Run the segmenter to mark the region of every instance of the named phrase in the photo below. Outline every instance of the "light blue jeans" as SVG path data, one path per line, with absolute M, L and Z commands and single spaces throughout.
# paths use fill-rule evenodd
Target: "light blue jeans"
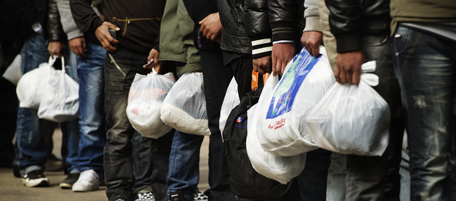
M 79 159 L 78 168 L 81 171 L 92 169 L 96 171 L 101 177 L 103 174 L 103 151 L 106 139 L 106 131 L 104 101 L 104 64 L 106 51 L 101 45 L 97 45 L 90 43 L 86 43 L 87 50 L 85 58 L 77 57 L 77 71 L 79 79 L 79 140 L 72 142 L 78 144 L 78 151 L 77 155 Z

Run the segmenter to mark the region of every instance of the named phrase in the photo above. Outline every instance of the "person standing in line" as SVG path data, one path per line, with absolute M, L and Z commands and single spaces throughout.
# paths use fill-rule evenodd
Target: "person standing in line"
M 337 81 L 342 84 L 357 84 L 360 82 L 361 66 L 365 61 L 376 61 L 376 69 L 374 73 L 379 76 L 379 85 L 373 88 L 388 102 L 391 115 L 390 119 L 392 126 L 399 119 L 394 118 L 400 102 L 400 96 L 399 85 L 393 71 L 393 64 L 391 58 L 391 39 L 389 36 L 391 19 L 389 13 L 389 0 L 375 1 L 364 1 L 326 0 L 325 3 L 329 10 L 329 22 L 330 30 L 336 40 L 337 55 L 334 73 Z M 331 163 L 345 162 L 346 167 L 345 188 L 345 199 L 350 201 L 353 200 L 384 200 L 385 179 L 387 174 L 387 151 L 381 156 L 372 156 L 342 155 L 337 159 L 340 161 L 331 161 Z M 394 133 L 394 127 L 390 127 L 390 133 Z
M 69 55 L 66 51 L 64 43 L 65 39 L 62 29 L 56 3 L 51 1 L 30 0 L 19 4 L 25 7 L 17 8 L 28 10 L 24 14 L 30 26 L 24 45 L 21 51 L 21 71 L 24 74 L 38 67 L 39 64 L 47 62 L 50 56 L 55 56 L 60 57 Z M 36 109 L 18 107 L 17 134 L 16 141 L 17 147 L 16 158 L 18 170 L 26 187 L 49 186 L 49 180 L 44 174 L 46 160 L 47 156 L 45 140 L 43 134 L 43 124 L 45 120 L 39 120 Z M 62 132 L 66 135 L 73 136 L 77 130 L 77 119 L 61 123 Z M 70 169 L 74 169 L 77 158 L 69 155 L 66 159 L 70 166 Z M 70 64 L 70 68 L 66 72 L 77 82 L 77 76 L 73 71 L 71 67 L 76 67 Z M 68 152 L 72 152 L 75 150 L 68 147 Z M 48 39 L 49 45 L 46 43 Z
M 167 175 L 169 155 L 173 134 L 168 134 L 158 139 L 143 140 L 143 136 L 133 137 L 140 135 L 131 125 L 126 114 L 128 93 L 136 73 L 145 74 L 150 73 L 150 69 L 142 67 L 151 58 L 155 59 L 148 67 L 160 67 L 161 63 L 159 59 L 159 35 L 161 19 L 166 1 L 155 0 L 151 1 L 140 0 L 130 1 L 113 0 L 103 2 L 104 22 L 91 7 L 91 1 L 77 0 L 70 0 L 73 17 L 80 30 L 84 32 L 94 33 L 101 45 L 108 51 L 104 65 L 105 99 L 107 133 L 106 134 L 107 140 L 104 149 L 104 171 L 107 188 L 106 193 L 110 201 L 134 200 L 137 196 L 133 189 L 136 175 L 146 175 L 153 189 L 166 189 L 166 183 L 163 175 Z M 165 196 L 162 190 L 146 193 L 151 200 L 162 200 Z M 141 158 L 153 163 L 139 167 L 133 165 Z M 111 36 L 109 29 L 114 30 L 116 39 Z M 133 150 L 142 147 L 146 148 L 140 150 L 141 154 Z M 143 198 L 142 194 L 138 200 Z
M 454 125 L 456 110 L 454 103 L 456 98 L 456 3 L 451 0 L 442 0 L 438 1 L 426 0 L 417 1 L 405 0 L 391 0 L 390 13 L 392 17 L 391 32 L 393 37 L 392 46 L 392 56 L 395 73 L 400 85 L 402 98 L 402 104 L 405 109 L 407 122 L 406 126 L 410 159 L 410 197 L 412 201 L 425 200 L 437 200 L 442 201 L 455 200 L 454 193 L 449 187 L 455 183 L 450 176 L 449 162 L 454 160 L 451 148 L 453 143 L 455 127 Z
M 77 169 L 83 172 L 71 172 L 65 180 L 60 183 L 60 187 L 63 189 L 69 188 L 76 192 L 97 190 L 100 183 L 100 178 L 103 174 L 103 149 L 105 142 L 105 114 L 103 100 L 104 96 L 103 92 L 104 88 L 103 72 L 104 66 L 104 58 L 106 51 L 96 39 L 94 35 L 90 33 L 83 34 L 77 27 L 74 21 L 70 8 L 70 4 L 69 0 L 57 0 L 58 8 L 63 29 L 69 41 L 69 46 L 72 52 L 77 55 L 77 69 L 79 81 L 79 131 L 78 135 L 69 139 L 68 146 L 78 148 L 75 154 L 78 159 Z M 102 2 L 97 2 L 100 7 Z M 94 10 L 98 6 L 94 4 Z

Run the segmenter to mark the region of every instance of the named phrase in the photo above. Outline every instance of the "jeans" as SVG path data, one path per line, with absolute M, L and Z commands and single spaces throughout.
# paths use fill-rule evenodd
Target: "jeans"
M 253 65 L 251 56 L 242 56 L 242 57 L 232 60 L 227 66 L 233 70 L 233 74 L 235 78 L 238 85 L 238 93 L 241 100 L 245 94 L 253 90 L 251 88 L 251 84 Z
M 388 165 L 387 160 L 387 152 L 383 156 L 379 157 L 375 156 L 365 156 L 349 155 L 334 157 L 330 157 L 339 161 L 332 160 L 331 163 L 337 163 L 341 170 L 335 170 L 331 167 L 338 167 L 331 164 L 330 169 L 330 173 L 334 171 L 339 174 L 344 172 L 343 168 L 345 163 L 345 170 L 346 174 L 345 179 L 345 197 L 342 195 L 330 195 L 335 192 L 342 193 L 338 190 L 332 190 L 328 191 L 329 196 L 335 198 L 334 200 L 365 200 L 386 200 L 383 194 L 385 186 L 385 178 L 387 174 Z M 400 101 L 400 90 L 397 80 L 394 75 L 390 49 L 391 39 L 388 34 L 388 33 L 365 34 L 362 38 L 363 50 L 366 57 L 367 61 L 375 60 L 378 65 L 374 74 L 379 75 L 379 85 L 374 88 L 383 98 L 388 104 L 391 114 L 391 121 L 396 121 L 394 117 L 398 108 Z M 341 188 L 340 181 L 341 177 L 335 177 L 340 180 L 330 181 L 334 178 L 330 175 L 328 178 L 328 189 Z M 396 132 L 392 132 L 390 127 L 390 134 Z
M 234 194 L 231 192 L 229 175 L 221 133 L 219 129 L 219 125 L 220 111 L 227 88 L 233 76 L 232 69 L 223 66 L 223 52 L 220 50 L 203 50 L 200 52 L 201 56 L 201 61 L 204 78 L 204 91 L 206 98 L 206 103 L 208 119 L 208 125 L 211 132 L 209 147 L 209 182 L 210 188 L 204 193 L 209 196 L 209 201 L 214 201 L 235 200 Z M 251 78 L 251 70 L 249 78 Z M 246 79 L 250 83 L 250 80 Z
M 131 125 L 126 114 L 126 110 L 128 99 L 128 94 L 132 83 L 136 73 L 146 74 L 151 71 L 141 67 L 147 59 L 148 53 L 140 54 L 119 46 L 116 52 L 106 54 L 104 74 L 105 86 L 105 97 L 106 119 L 107 131 L 106 136 L 107 138 L 104 150 L 104 157 L 105 179 L 107 186 L 107 196 L 110 201 L 121 198 L 131 200 L 134 198 L 133 185 L 135 180 L 133 166 L 134 161 L 133 156 L 133 146 L 137 144 L 131 142 L 135 131 Z M 160 159 L 167 160 L 169 152 L 162 150 L 165 149 L 170 150 L 171 142 L 165 142 L 161 144 L 159 141 L 151 146 L 159 149 L 157 153 L 163 155 L 152 157 L 151 151 L 143 156 L 147 160 Z M 164 167 L 162 168 L 167 171 L 167 161 L 153 161 Z M 150 177 L 150 180 L 160 182 L 165 186 L 165 181 L 156 180 Z M 166 175 L 168 172 L 161 172 L 157 175 Z
M 47 120 L 40 120 L 37 115 L 37 110 L 29 108 L 18 108 L 17 119 L 17 134 L 16 141 L 17 145 L 16 158 L 21 174 L 25 174 L 35 170 L 44 170 L 44 164 L 46 161 L 46 147 L 42 133 L 42 122 Z M 47 62 L 49 58 L 49 54 L 47 48 L 47 44 L 42 34 L 33 33 L 27 38 L 21 51 L 21 72 L 24 74 L 38 67 L 39 64 Z M 61 127 L 68 130 L 63 129 L 64 133 L 72 136 L 76 132 L 75 127 L 77 120 L 73 120 L 68 123 L 62 123 Z M 68 160 L 72 163 L 78 159 L 70 156 Z M 73 79 L 75 79 L 77 75 L 73 75 Z M 70 74 L 71 71 L 66 71 Z
M 307 153 L 305 169 L 302 172 L 298 177 L 299 189 L 301 196 L 301 201 L 322 201 L 326 199 L 328 169 L 330 162 L 330 156 L 331 152 L 326 150 L 318 149 Z
M 133 171 L 135 178 L 135 182 L 133 188 L 133 192 L 138 193 L 153 192 L 157 201 L 161 201 L 165 200 L 166 195 L 168 188 L 166 184 L 166 180 L 168 172 L 169 156 L 170 158 L 171 146 L 175 130 L 173 129 L 165 135 L 157 139 L 147 138 L 149 137 L 143 137 L 140 133 L 135 131 L 132 141 L 133 147 L 133 156 L 134 158 Z
M 402 102 L 406 111 L 409 154 L 410 154 L 411 200 L 434 200 L 445 201 L 450 199 L 448 168 L 450 158 L 451 144 L 453 138 L 452 133 L 454 129 L 453 102 L 456 90 L 456 42 L 437 37 L 430 34 L 402 26 L 398 26 L 392 46 L 395 72 L 401 87 Z
M 181 191 L 184 195 L 186 201 L 193 201 L 193 193 L 197 188 L 199 180 L 199 169 L 200 153 L 200 149 L 204 136 L 188 134 L 180 132 L 176 130 L 172 143 L 169 164 L 169 171 L 166 179 L 168 187 L 168 191 L 166 200 L 169 201 L 169 193 Z
M 229 181 L 229 176 L 226 161 L 224 154 L 224 148 L 219 127 L 220 108 L 228 86 L 232 78 L 232 69 L 223 67 L 222 50 L 210 50 L 212 51 L 200 50 L 202 68 L 204 76 L 204 91 L 206 98 L 206 104 L 208 119 L 208 125 L 211 132 L 209 147 L 209 182 L 210 188 L 205 193 L 208 197 L 210 201 L 215 200 L 236 200 L 235 196 L 231 193 Z M 170 158 L 170 169 L 167 180 L 168 186 L 168 192 L 183 191 L 187 201 L 193 200 L 193 193 L 197 188 L 199 177 L 199 157 L 200 149 L 204 136 L 186 134 L 176 131 L 173 142 Z
M 79 162 L 78 167 L 80 171 L 92 169 L 100 175 L 103 175 L 103 150 L 105 143 L 106 133 L 104 101 L 104 63 L 106 51 L 102 46 L 90 43 L 86 43 L 87 50 L 85 59 L 78 57 L 77 62 L 77 71 L 79 79 L 79 140 L 73 142 L 78 143 L 78 154 Z

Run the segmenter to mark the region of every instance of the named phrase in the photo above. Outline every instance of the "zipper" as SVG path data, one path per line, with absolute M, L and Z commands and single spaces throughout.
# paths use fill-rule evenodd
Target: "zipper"
M 112 62 L 120 72 L 120 74 L 121 72 L 123 76 L 126 77 L 126 74 L 120 67 L 116 62 L 113 57 L 109 52 L 108 54 L 111 60 L 111 64 Z

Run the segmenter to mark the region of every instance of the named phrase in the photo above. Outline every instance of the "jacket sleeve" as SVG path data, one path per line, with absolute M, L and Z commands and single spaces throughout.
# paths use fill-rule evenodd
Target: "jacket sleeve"
M 63 30 L 67 35 L 68 40 L 70 40 L 74 38 L 81 37 L 83 36 L 83 34 L 78 28 L 74 20 L 70 9 L 70 5 L 69 0 L 57 0 L 57 3 L 61 21 L 62 22 Z
M 269 19 L 270 25 L 272 29 L 272 41 L 284 41 L 282 40 L 290 41 L 294 41 L 295 39 L 294 23 L 296 23 L 298 19 L 295 17 L 297 14 L 299 6 L 301 6 L 304 4 L 298 5 L 296 0 L 268 0 L 269 8 Z M 303 17 L 301 14 L 301 18 Z
M 77 26 L 82 32 L 87 33 L 85 32 L 95 33 L 96 29 L 104 22 L 101 19 L 94 10 L 91 5 L 92 4 L 92 0 L 70 0 L 70 5 L 74 20 Z
M 318 0 L 305 0 L 304 3 L 305 10 L 304 13 L 304 17 L 306 21 L 304 31 L 315 31 L 322 32 L 322 29 L 320 23 L 320 18 L 318 6 Z
M 49 0 L 49 5 L 48 18 L 47 29 L 48 37 L 50 41 L 58 41 L 63 40 L 64 33 L 63 30 L 62 25 L 60 21 L 60 17 L 59 12 L 57 5 L 56 0 Z
M 326 5 L 330 11 L 329 18 L 329 23 L 331 32 L 335 36 L 337 45 L 337 52 L 341 53 L 354 51 L 362 49 L 362 46 L 360 38 L 361 34 L 361 18 L 362 14 L 361 1 L 363 0 L 325 0 Z
M 271 39 L 272 31 L 269 22 L 269 11 L 268 4 L 267 0 L 245 0 L 244 9 L 244 23 L 246 31 L 247 36 L 251 39 L 252 47 L 252 57 L 253 59 L 262 57 L 270 55 L 272 51 L 272 43 Z

